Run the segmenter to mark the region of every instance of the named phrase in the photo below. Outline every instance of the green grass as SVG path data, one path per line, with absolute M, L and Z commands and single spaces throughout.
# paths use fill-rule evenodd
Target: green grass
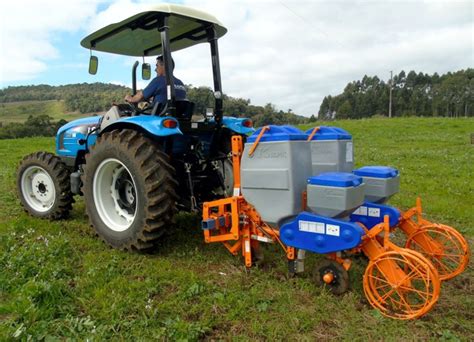
M 33 218 L 24 213 L 15 194 L 15 168 L 23 155 L 38 150 L 53 150 L 53 138 L 33 138 L 0 141 L 0 252 L 0 340 L 56 340 L 102 340 L 112 338 L 118 340 L 299 340 L 308 341 L 338 339 L 351 340 L 474 340 L 474 295 L 472 266 L 465 272 L 451 281 L 443 283 L 440 300 L 430 313 L 417 321 L 404 322 L 384 318 L 366 302 L 362 287 L 362 276 L 367 262 L 362 258 L 356 258 L 350 271 L 352 290 L 339 298 L 314 285 L 309 272 L 293 279 L 287 279 L 285 257 L 277 246 L 265 246 L 265 265 L 246 270 L 240 257 L 232 256 L 219 244 L 204 244 L 198 218 L 182 214 L 152 255 L 128 253 L 110 249 L 96 238 L 86 219 L 82 199 L 77 200 L 70 220 L 50 222 Z M 349 130 L 354 136 L 356 166 L 374 164 L 395 166 L 401 170 L 401 191 L 390 202 L 404 210 L 413 205 L 417 195 L 422 196 L 426 214 L 432 219 L 454 226 L 469 239 L 471 247 L 474 236 L 473 204 L 474 200 L 473 182 L 474 146 L 470 144 L 470 133 L 474 131 L 474 119 L 420 119 L 410 119 L 343 121 L 331 123 Z M 308 271 L 322 256 L 309 255 L 307 263 Z
M 15 122 L 23 122 L 27 119 L 29 115 L 37 116 L 42 115 L 48 115 L 55 120 L 65 119 L 65 120 L 69 121 L 86 116 L 85 114 L 81 114 L 77 112 L 67 112 L 65 106 L 64 101 L 52 100 L 48 101 L 29 101 L 6 103 L 0 103 L 0 121 L 4 124 Z

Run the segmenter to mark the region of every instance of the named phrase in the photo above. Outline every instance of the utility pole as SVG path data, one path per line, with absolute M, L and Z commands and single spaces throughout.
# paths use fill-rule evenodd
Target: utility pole
M 390 72 L 391 76 L 390 80 L 390 84 L 389 99 L 389 118 L 393 117 L 392 116 L 392 84 L 393 84 L 392 80 L 393 76 L 393 72 L 391 70 Z

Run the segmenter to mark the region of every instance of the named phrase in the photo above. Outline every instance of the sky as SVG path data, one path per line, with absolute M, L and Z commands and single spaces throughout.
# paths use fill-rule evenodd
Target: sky
M 324 96 L 340 94 L 349 82 L 376 75 L 383 80 L 389 80 L 391 70 L 396 74 L 403 70 L 439 74 L 474 67 L 474 1 L 374 1 L 236 0 L 184 0 L 173 2 L 203 10 L 216 16 L 228 29 L 228 33 L 219 40 L 219 47 L 223 88 L 225 94 L 250 100 L 253 105 L 274 104 L 277 109 L 308 116 L 316 115 Z M 80 46 L 81 39 L 101 27 L 121 20 L 161 1 L 154 0 L 17 0 L 2 2 L 0 16 L 0 87 L 37 84 L 55 85 L 88 82 L 103 82 L 131 86 L 131 66 L 137 58 L 98 52 L 99 72 L 94 76 L 87 73 L 90 52 Z M 209 44 L 201 44 L 172 54 L 176 64 L 175 75 L 186 84 L 213 87 Z M 149 81 L 139 80 L 138 87 L 143 89 Z M 154 58 L 145 58 L 146 62 L 154 63 Z

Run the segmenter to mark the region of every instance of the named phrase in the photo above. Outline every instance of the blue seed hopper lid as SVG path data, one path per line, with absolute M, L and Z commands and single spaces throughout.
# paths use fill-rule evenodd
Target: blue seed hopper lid
M 311 177 L 307 179 L 308 184 L 314 185 L 336 187 L 355 187 L 360 185 L 363 181 L 362 177 L 360 177 L 351 173 L 337 172 L 325 172 L 327 173 L 322 173 L 316 176 Z
M 276 125 L 269 125 L 269 129 L 261 136 L 260 142 L 283 141 L 288 141 L 307 140 L 307 134 L 295 127 L 287 125 L 280 126 Z M 247 138 L 247 143 L 254 143 L 263 128 L 263 126 L 254 132 L 251 136 Z
M 358 176 L 364 177 L 383 178 L 391 178 L 395 177 L 400 173 L 397 169 L 389 167 L 383 166 L 367 166 L 354 170 L 353 169 L 353 173 Z
M 312 138 L 311 141 L 318 140 L 351 140 L 353 136 L 343 129 L 338 127 L 320 126 L 318 131 L 316 133 Z M 308 130 L 307 129 L 306 134 L 310 135 L 314 128 L 312 128 Z

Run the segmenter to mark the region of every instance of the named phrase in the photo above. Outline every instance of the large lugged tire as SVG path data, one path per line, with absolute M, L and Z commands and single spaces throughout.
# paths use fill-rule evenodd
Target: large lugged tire
M 102 239 L 111 246 L 115 248 L 129 250 L 141 250 L 150 249 L 155 241 L 168 229 L 176 210 L 176 202 L 177 196 L 175 191 L 177 183 L 174 177 L 175 170 L 169 163 L 169 157 L 161 151 L 157 147 L 152 141 L 136 131 L 126 129 L 119 131 L 113 131 L 102 135 L 86 156 L 83 180 L 83 192 L 85 197 L 86 209 L 91 224 Z
M 59 219 L 67 217 L 74 201 L 70 186 L 70 172 L 64 163 L 56 156 L 47 152 L 35 152 L 23 158 L 17 170 L 17 189 L 21 203 L 27 212 L 36 217 L 51 219 Z

